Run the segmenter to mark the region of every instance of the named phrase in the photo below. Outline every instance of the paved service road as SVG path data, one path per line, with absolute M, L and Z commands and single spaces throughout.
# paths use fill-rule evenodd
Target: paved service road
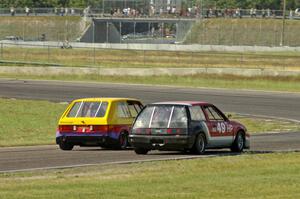
M 34 81 L 10 80 L 0 79 L 0 97 L 16 98 L 23 99 L 40 99 L 61 102 L 83 97 L 132 97 L 141 99 L 146 103 L 158 101 L 181 100 L 199 100 L 212 102 L 225 111 L 285 118 L 296 120 L 300 121 L 300 94 L 292 93 L 261 92 L 255 91 L 235 91 L 216 89 L 200 89 L 173 87 L 145 86 L 137 85 L 106 84 L 94 83 L 76 83 L 52 81 Z M 149 155 L 143 156 L 136 155 L 133 151 L 129 150 L 123 151 L 103 150 L 96 148 L 75 148 L 75 150 L 66 152 L 59 150 L 57 146 L 41 146 L 35 147 L 0 148 L 0 172 L 7 171 L 22 170 L 42 168 L 70 167 L 77 165 L 108 164 L 122 162 L 159 159 L 193 158 L 194 156 L 173 152 L 150 152 Z M 251 151 L 257 152 L 266 151 L 300 151 L 300 132 L 298 133 L 274 134 L 252 136 L 251 141 Z M 196 156 L 201 157 L 220 155 L 232 155 L 226 150 L 208 152 L 205 156 Z
M 171 87 L 150 86 L 132 85 L 111 84 L 95 83 L 77 83 L 53 81 L 34 81 L 10 80 L 0 79 L 0 97 L 4 97 L 28 99 L 41 99 L 60 102 L 63 101 L 70 101 L 77 98 L 88 97 L 132 97 L 141 99 L 145 103 L 174 100 L 194 100 L 207 101 L 215 104 L 224 111 L 250 114 L 271 116 L 287 118 L 296 120 L 300 120 L 300 94 L 294 93 L 286 93 L 266 92 L 233 90 L 211 89 L 202 89 Z

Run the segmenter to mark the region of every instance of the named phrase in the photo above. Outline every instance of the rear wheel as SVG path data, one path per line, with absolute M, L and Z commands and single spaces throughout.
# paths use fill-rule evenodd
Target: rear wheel
M 200 134 L 196 137 L 196 138 L 193 148 L 193 152 L 197 154 L 201 154 L 200 155 L 205 153 L 206 145 L 206 139 L 204 134 L 202 133 Z
M 122 132 L 119 137 L 118 143 L 119 141 L 118 146 L 119 144 L 118 148 L 121 149 L 126 149 L 128 146 L 128 134 L 124 132 Z
M 60 149 L 63 150 L 67 150 L 65 151 L 72 150 L 74 146 L 74 145 L 64 142 L 60 142 L 59 145 Z
M 144 148 L 135 148 L 134 150 L 136 154 L 142 155 L 146 155 L 147 154 L 149 150 Z
M 245 137 L 243 133 L 242 132 L 238 132 L 236 136 L 235 140 L 231 148 L 231 151 L 234 152 L 242 152 L 245 146 Z

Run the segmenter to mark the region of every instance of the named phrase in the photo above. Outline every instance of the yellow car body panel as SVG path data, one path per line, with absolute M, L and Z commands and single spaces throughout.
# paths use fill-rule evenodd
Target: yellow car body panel
M 106 144 L 107 140 L 118 141 L 120 140 L 120 135 L 124 133 L 128 135 L 135 117 L 142 108 L 142 104 L 139 100 L 131 98 L 84 98 L 72 101 L 60 118 L 56 135 L 56 143 L 59 144 L 62 149 L 61 145 L 68 143 L 68 146 L 79 145 L 99 145 Z M 89 108 L 89 110 L 92 116 L 80 115 Z M 91 107 L 95 104 L 98 110 L 91 113 Z M 104 106 L 102 115 L 98 115 L 99 109 Z M 89 107 L 85 110 L 84 107 Z

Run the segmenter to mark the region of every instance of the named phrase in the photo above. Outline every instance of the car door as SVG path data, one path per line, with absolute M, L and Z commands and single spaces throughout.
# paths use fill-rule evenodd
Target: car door
M 226 117 L 219 109 L 212 105 L 206 105 L 202 107 L 204 111 L 206 116 L 206 123 L 209 131 L 210 141 L 211 146 L 216 147 L 226 147 L 231 145 L 234 137 L 233 130 L 232 126 L 229 121 Z

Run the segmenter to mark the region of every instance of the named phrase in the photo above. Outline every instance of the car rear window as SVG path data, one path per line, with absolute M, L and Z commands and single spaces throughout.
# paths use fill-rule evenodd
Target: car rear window
M 80 101 L 82 102 L 78 102 L 74 103 L 74 104 L 67 115 L 67 117 L 75 117 L 73 118 L 82 117 L 104 117 L 106 113 L 108 105 L 108 102 L 101 102 L 103 101 L 98 102 Z
M 146 107 L 138 117 L 134 125 L 134 128 L 187 128 L 187 117 L 186 110 L 184 106 L 177 106 L 167 105 L 165 106 L 150 106 Z

